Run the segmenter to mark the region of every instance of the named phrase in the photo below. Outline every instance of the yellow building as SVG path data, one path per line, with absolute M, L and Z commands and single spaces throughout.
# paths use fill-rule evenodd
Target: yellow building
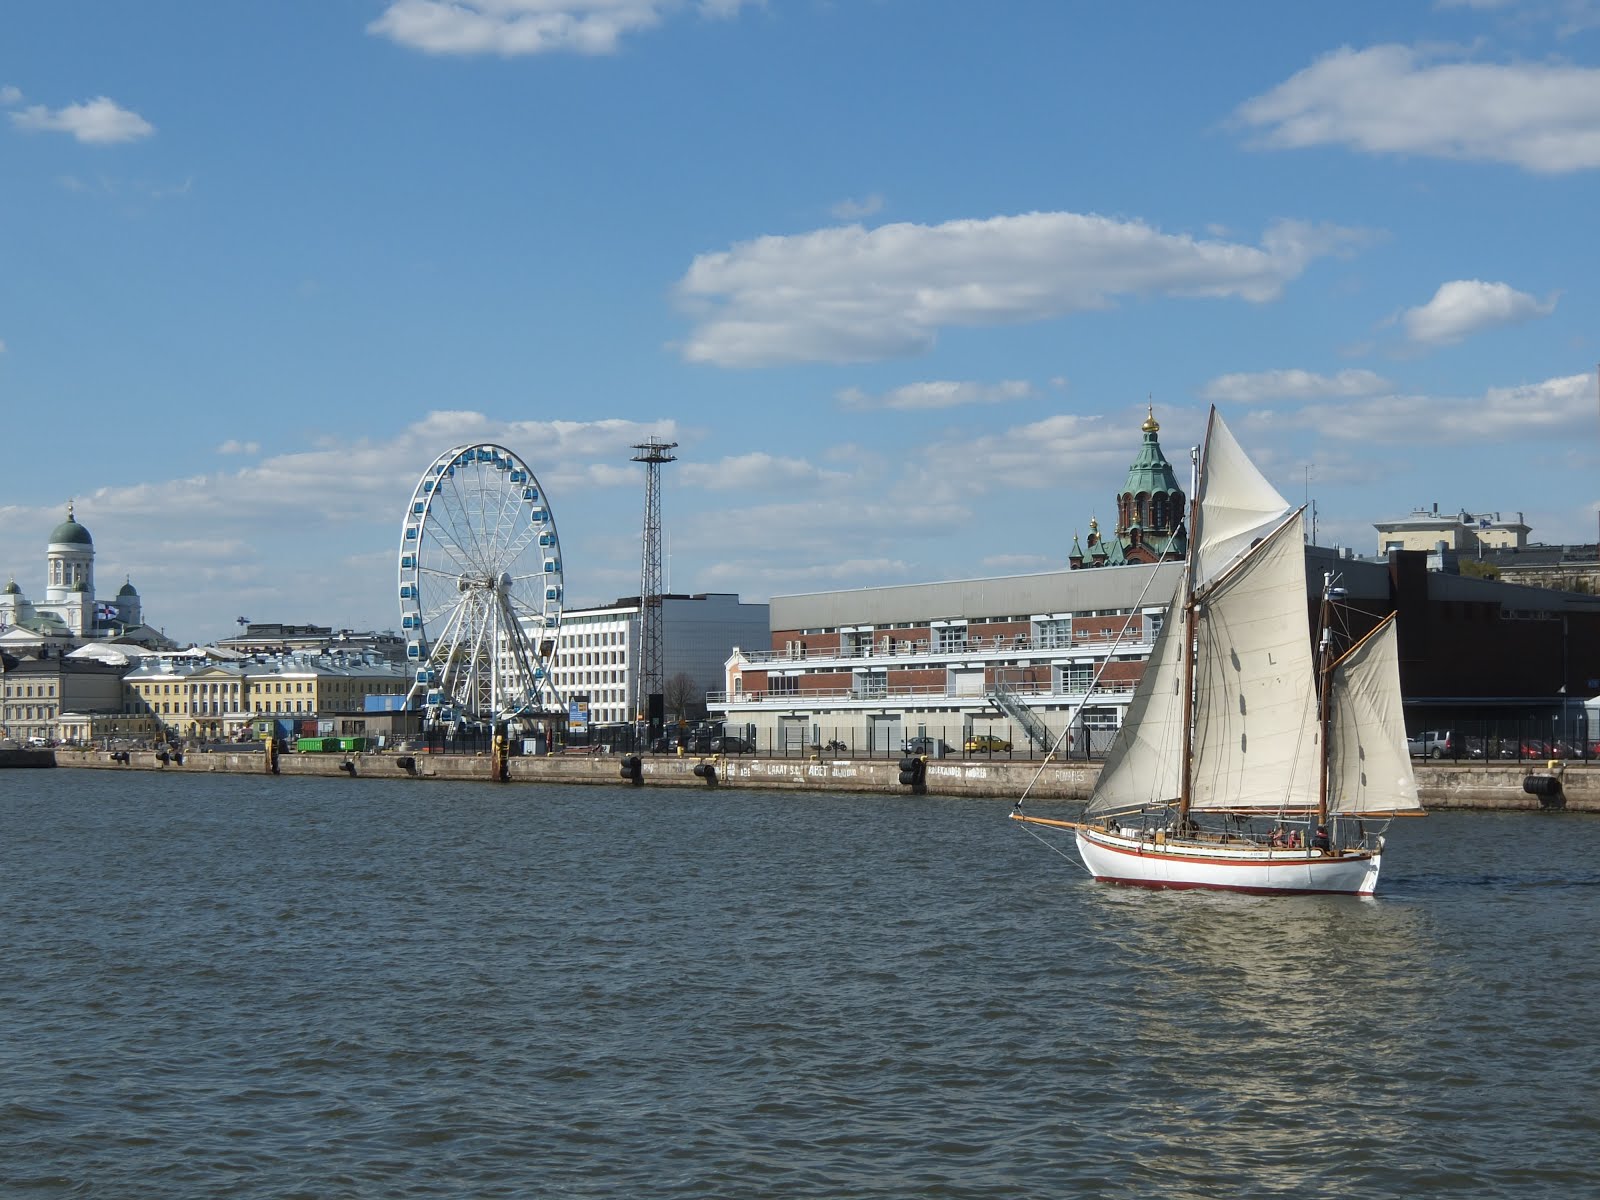
M 315 721 L 336 713 L 362 710 L 366 696 L 403 694 L 410 680 L 397 666 L 372 656 L 290 656 L 229 661 L 207 652 L 149 658 L 124 678 L 125 712 L 150 718 L 155 735 L 206 742 L 246 737 L 253 718 L 265 716 L 294 721 Z
M 1530 527 L 1523 522 L 1521 513 L 1515 514 L 1515 519 L 1503 518 L 1500 513 L 1441 512 L 1435 504 L 1431 510 L 1417 509 L 1404 519 L 1376 524 L 1379 544 L 1378 553 L 1380 557 L 1392 550 L 1415 550 L 1435 552 L 1443 542 L 1446 551 L 1462 556 L 1495 549 L 1520 549 L 1526 546 Z

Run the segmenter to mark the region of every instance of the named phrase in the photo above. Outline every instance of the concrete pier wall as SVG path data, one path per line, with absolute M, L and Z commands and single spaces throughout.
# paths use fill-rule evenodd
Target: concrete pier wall
M 903 795 L 912 789 L 900 784 L 897 760 L 722 758 L 643 756 L 643 787 L 723 788 L 844 792 Z M 1013 800 L 1024 792 L 1041 800 L 1086 800 L 1098 775 L 1098 764 L 1050 764 L 1041 771 L 1038 763 L 934 760 L 927 762 L 926 792 L 933 795 Z M 1551 774 L 1545 764 L 1462 765 L 1430 763 L 1416 767 L 1421 798 L 1430 809 L 1536 810 L 1552 804 L 1522 789 L 1527 774 Z M 327 778 L 492 781 L 490 757 L 391 753 L 362 754 L 282 754 L 277 758 L 278 775 Z M 129 751 L 127 763 L 113 760 L 107 751 L 54 750 L 55 766 L 107 770 L 161 770 L 188 773 L 266 774 L 266 757 L 262 751 L 198 751 L 164 763 L 151 751 Z M 506 782 L 582 785 L 620 785 L 621 755 L 563 755 L 509 758 Z M 1600 763 L 1572 763 L 1561 771 L 1564 809 L 1600 812 Z M 693 772 L 699 763 L 714 769 L 714 781 Z

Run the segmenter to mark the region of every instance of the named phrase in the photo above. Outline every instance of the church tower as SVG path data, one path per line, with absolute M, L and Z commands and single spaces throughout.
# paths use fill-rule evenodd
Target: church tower
M 1118 503 L 1117 539 L 1123 544 L 1124 562 L 1152 562 L 1185 556 L 1187 543 L 1185 531 L 1186 497 L 1159 445 L 1159 423 L 1154 419 L 1152 405 L 1141 427 L 1143 439 L 1138 455 L 1130 466 Z
M 47 549 L 47 588 L 46 605 L 57 613 L 73 634 L 83 636 L 92 628 L 94 608 L 93 568 L 94 550 L 90 532 L 75 520 L 73 506 L 69 502 L 66 519 L 51 532 Z
M 1110 536 L 1100 535 L 1097 522 L 1090 520 L 1089 553 L 1084 555 L 1076 539 L 1068 562 L 1075 569 L 1183 559 L 1187 552 L 1186 511 L 1187 498 L 1158 442 L 1159 427 L 1151 407 L 1141 427 L 1143 441 L 1118 495 L 1116 528 Z

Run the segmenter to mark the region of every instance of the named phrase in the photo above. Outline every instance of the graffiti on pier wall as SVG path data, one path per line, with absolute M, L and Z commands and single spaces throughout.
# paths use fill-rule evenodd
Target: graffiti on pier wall
M 842 763 L 799 763 L 752 761 L 747 762 L 741 761 L 732 774 L 738 778 L 765 778 L 810 779 L 821 780 L 858 778 L 862 773 L 855 765 Z

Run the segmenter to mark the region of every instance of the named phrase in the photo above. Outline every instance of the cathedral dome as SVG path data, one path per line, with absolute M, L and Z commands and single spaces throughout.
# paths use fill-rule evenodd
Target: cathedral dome
M 21 591 L 20 587 L 13 579 L 8 583 L 0 594 L 13 595 L 20 595 Z
M 117 594 L 119 597 L 132 596 L 137 596 L 138 594 L 136 590 L 131 583 L 131 581 L 126 581 L 119 589 Z
M 92 546 L 92 538 L 88 530 L 74 519 L 73 506 L 69 504 L 67 514 L 67 520 L 55 527 L 49 538 L 49 544 L 70 544 Z

